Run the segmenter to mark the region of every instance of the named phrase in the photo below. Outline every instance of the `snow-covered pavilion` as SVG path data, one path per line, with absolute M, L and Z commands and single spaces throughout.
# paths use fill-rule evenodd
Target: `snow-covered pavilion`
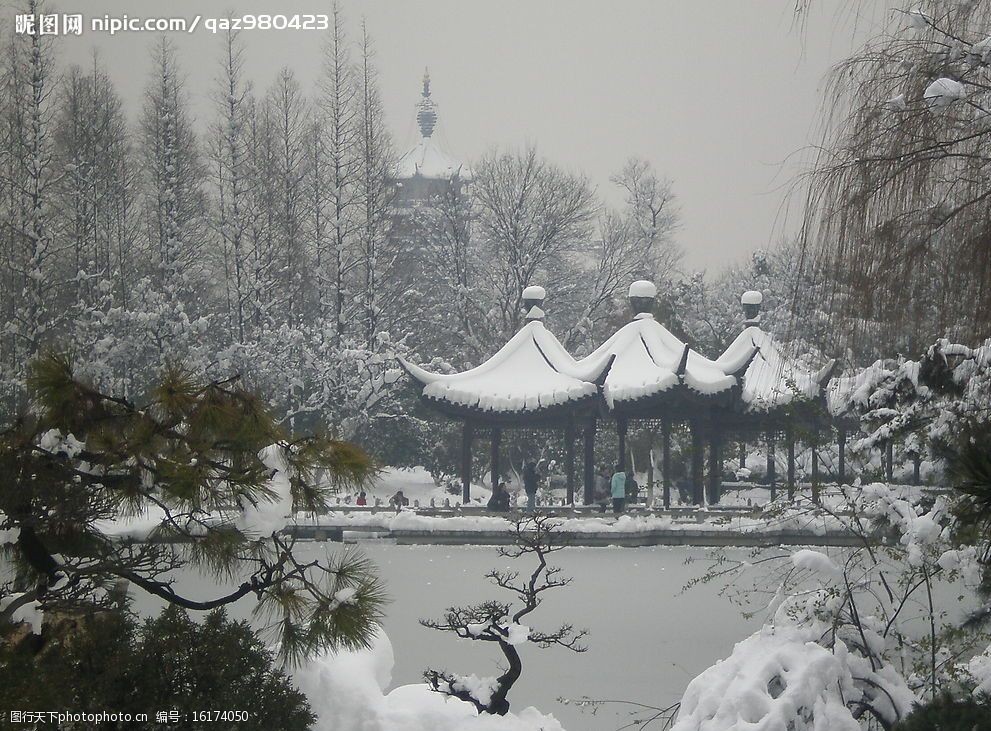
M 610 360 L 612 364 L 603 380 L 602 394 L 607 410 L 616 420 L 619 442 L 618 463 L 625 465 L 628 424 L 634 420 L 659 420 L 662 440 L 662 471 L 664 475 L 664 502 L 669 505 L 671 468 L 670 431 L 673 423 L 684 422 L 690 425 L 693 441 L 692 483 L 696 503 L 702 503 L 702 440 L 704 435 L 714 433 L 709 415 L 720 406 L 727 407 L 733 399 L 740 375 L 749 363 L 748 359 L 735 360 L 724 358 L 714 361 L 703 356 L 673 334 L 654 318 L 653 312 L 657 289 L 651 281 L 636 281 L 631 286 L 628 294 L 634 317 L 589 355 L 576 363 L 580 375 L 602 372 L 603 364 Z M 718 441 L 709 439 L 717 447 L 710 450 L 710 460 L 718 460 Z
M 477 431 L 487 429 L 491 434 L 492 481 L 499 480 L 499 445 L 502 428 L 537 427 L 562 428 L 565 433 L 568 500 L 573 502 L 575 485 L 574 443 L 578 427 L 582 427 L 584 446 L 584 503 L 592 503 L 594 480 L 594 451 L 597 420 L 610 416 L 615 419 L 619 440 L 617 462 L 625 466 L 627 432 L 630 421 L 658 421 L 662 439 L 663 504 L 670 505 L 672 424 L 688 424 L 692 436 L 691 475 L 695 503 L 704 503 L 704 455 L 708 444 L 708 502 L 718 502 L 721 489 L 721 447 L 729 435 L 767 434 L 773 491 L 773 447 L 775 435 L 783 431 L 788 445 L 788 494 L 794 489 L 794 426 L 798 420 L 818 430 L 829 423 L 823 420 L 826 386 L 836 362 L 814 372 L 791 359 L 760 326 L 761 294 L 747 291 L 741 300 L 746 314 L 743 330 L 720 357 L 712 360 L 692 349 L 655 319 L 652 313 L 657 292 L 653 282 L 639 281 L 632 284 L 629 293 L 634 317 L 586 357 L 575 360 L 543 323 L 544 288 L 531 286 L 522 293 L 528 322 L 497 353 L 477 367 L 457 374 L 434 374 L 402 359 L 401 364 L 420 389 L 420 398 L 436 410 L 463 423 L 462 466 L 463 500 L 470 500 L 471 447 Z
M 574 360 L 554 335 L 544 325 L 542 307 L 546 293 L 542 287 L 532 286 L 525 289 L 522 296 L 527 313 L 526 323 L 501 349 L 479 366 L 460 373 L 450 374 L 431 373 L 401 358 L 401 365 L 420 388 L 421 399 L 448 417 L 461 421 L 463 426 L 461 471 L 463 499 L 466 503 L 470 498 L 471 457 L 473 440 L 480 429 L 489 430 L 491 438 L 491 471 L 493 483 L 499 479 L 499 455 L 501 432 L 505 427 L 545 427 L 564 428 L 567 446 L 566 466 L 568 495 L 573 499 L 575 482 L 574 453 L 574 435 L 576 426 L 593 418 L 598 407 L 601 382 L 611 362 L 604 360 L 598 368 L 577 368 Z
M 739 395 L 730 406 L 714 415 L 725 432 L 765 437 L 767 444 L 767 469 L 773 495 L 775 487 L 775 435 L 783 435 L 787 451 L 787 488 L 791 497 L 795 487 L 795 430 L 800 427 L 817 434 L 828 427 L 830 421 L 826 401 L 830 380 L 836 370 L 837 362 L 834 358 L 819 369 L 808 368 L 788 355 L 777 343 L 772 334 L 762 329 L 760 312 L 763 296 L 759 291 L 747 291 L 740 297 L 745 314 L 742 331 L 719 357 L 721 362 L 747 364 L 740 374 Z M 813 451 L 812 474 L 818 473 L 818 456 Z

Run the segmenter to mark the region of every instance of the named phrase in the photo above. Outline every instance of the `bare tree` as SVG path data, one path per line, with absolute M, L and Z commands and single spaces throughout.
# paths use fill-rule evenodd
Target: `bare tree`
M 427 669 L 423 676 L 432 689 L 470 703 L 481 713 L 504 715 L 509 711 L 508 693 L 521 676 L 523 667 L 517 647 L 525 642 L 544 648 L 559 646 L 575 652 L 584 652 L 587 648 L 582 642 L 587 633 L 567 623 L 550 632 L 542 632 L 519 624 L 539 607 L 546 592 L 569 585 L 573 579 L 561 575 L 561 568 L 547 565 L 548 556 L 564 548 L 554 520 L 545 515 L 517 517 L 513 525 L 513 545 L 498 550 L 498 556 L 511 559 L 534 558 L 538 563 L 526 578 L 515 571 L 490 570 L 486 576 L 492 583 L 513 595 L 515 602 L 489 601 L 470 606 L 449 608 L 442 620 L 421 620 L 422 626 L 456 634 L 459 638 L 497 644 L 507 663 L 505 671 L 491 682 L 457 675 L 441 670 Z
M 301 321 L 304 286 L 304 278 L 308 278 L 308 248 L 304 244 L 304 233 L 306 153 L 304 149 L 309 125 L 308 104 L 292 71 L 283 67 L 270 93 L 268 101 L 273 125 L 271 131 L 274 136 L 273 183 L 275 195 L 273 216 L 275 228 L 273 235 L 276 241 L 278 264 L 282 271 L 283 300 L 280 304 L 282 321 L 295 325 Z
M 356 75 L 350 56 L 342 12 L 336 2 L 333 8 L 333 21 L 324 50 L 323 73 L 321 77 L 313 151 L 315 156 L 311 180 L 314 212 L 314 225 L 317 261 L 316 271 L 317 285 L 320 291 L 319 310 L 322 317 L 333 316 L 335 346 L 339 347 L 346 332 L 350 313 L 347 309 L 350 282 L 359 263 L 356 241 L 358 222 L 358 178 L 360 167 L 358 148 L 361 137 L 358 119 Z
M 8 46 L 4 99 L 6 155 L 2 172 L 5 191 L 5 204 L 2 217 L 5 236 L 5 288 L 10 296 L 6 316 L 8 325 L 5 329 L 6 358 L 16 373 L 23 373 L 24 362 L 43 346 L 60 320 L 56 298 L 65 285 L 58 264 L 61 251 L 51 229 L 54 188 L 58 178 L 54 160 L 53 123 L 55 107 L 53 94 L 57 87 L 52 36 L 41 36 L 37 24 L 30 33 L 12 35 Z M 30 0 L 24 11 L 33 16 L 42 11 L 40 3 Z
M 521 293 L 524 288 L 534 283 L 538 274 L 588 246 L 592 238 L 592 227 L 596 204 L 593 190 L 585 177 L 570 174 L 537 155 L 536 149 L 531 147 L 520 153 L 501 153 L 494 151 L 483 158 L 477 166 L 473 190 L 480 207 L 478 227 L 489 248 L 493 263 L 494 304 L 498 330 L 495 338 L 503 340 L 519 328 L 523 318 Z
M 77 304 L 92 302 L 94 283 L 111 278 L 113 270 L 120 271 L 119 242 L 114 241 L 117 227 L 113 225 L 114 202 L 127 178 L 119 173 L 127 168 L 127 134 L 120 101 L 94 53 L 92 69 L 87 73 L 77 66 L 70 68 L 63 83 L 54 122 L 54 152 L 57 166 L 64 171 L 56 185 L 60 203 L 54 217 L 54 234 L 65 242 L 67 267 L 73 276 L 74 296 Z
M 619 174 L 612 176 L 610 180 L 625 192 L 626 202 L 625 216 L 634 228 L 645 260 L 637 264 L 648 269 L 651 277 L 659 283 L 672 281 L 681 262 L 683 253 L 673 240 L 673 235 L 679 224 L 679 215 L 670 179 L 659 178 L 648 161 L 635 157 L 628 160 Z
M 796 290 L 797 318 L 803 318 L 811 307 L 830 312 L 842 342 L 869 356 L 893 349 L 914 353 L 939 336 L 978 340 L 991 334 L 991 191 L 986 174 L 991 124 L 988 36 L 991 31 L 991 7 L 985 2 L 958 3 L 938 0 L 893 13 L 890 25 L 834 70 L 828 88 L 823 143 L 810 178 L 803 231 L 803 268 L 828 286 L 812 301 Z
M 221 71 L 214 94 L 217 117 L 213 124 L 210 154 L 213 175 L 215 202 L 215 223 L 223 248 L 228 315 L 232 337 L 239 342 L 245 342 L 251 271 L 248 230 L 251 224 L 249 214 L 249 197 L 252 184 L 250 162 L 249 116 L 252 112 L 251 85 L 243 77 L 243 48 L 237 31 L 228 31 L 224 39 Z
M 393 154 L 391 138 L 387 130 L 374 61 L 374 48 L 366 26 L 363 21 L 360 51 L 358 88 L 360 97 L 360 168 L 358 188 L 362 209 L 361 226 L 361 255 L 364 278 L 361 290 L 363 336 L 366 347 L 374 349 L 377 335 L 384 320 L 386 308 L 400 304 L 402 289 L 389 286 L 388 276 L 398 253 L 389 249 L 389 232 L 391 220 L 391 205 L 395 195 L 393 180 Z
M 141 133 L 148 215 L 148 237 L 156 265 L 155 278 L 158 285 L 174 302 L 189 301 L 204 293 L 196 291 L 196 278 L 201 272 L 200 253 L 205 242 L 205 200 L 202 188 L 204 171 L 190 117 L 175 48 L 167 39 L 163 39 L 154 52 L 154 75 L 146 91 L 144 112 L 141 122 Z
M 456 178 L 439 187 L 438 193 L 409 213 L 410 236 L 421 248 L 422 261 L 418 269 L 422 275 L 433 274 L 429 284 L 421 293 L 423 301 L 422 326 L 417 328 L 421 335 L 419 346 L 421 355 L 448 355 L 451 350 L 450 340 L 452 333 L 459 341 L 459 349 L 467 362 L 477 362 L 490 346 L 482 336 L 487 332 L 485 304 L 489 282 L 481 274 L 487 268 L 475 234 L 477 208 L 467 184 Z

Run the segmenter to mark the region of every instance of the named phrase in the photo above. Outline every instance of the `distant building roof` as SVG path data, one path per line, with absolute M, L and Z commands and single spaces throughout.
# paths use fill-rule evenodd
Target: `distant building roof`
M 431 179 L 450 179 L 456 177 L 465 180 L 471 180 L 471 170 L 467 165 L 445 153 L 432 137 L 424 137 L 411 149 L 400 158 L 397 168 L 397 177 L 401 179 L 420 177 Z
M 436 103 L 431 99 L 429 72 L 424 72 L 422 97 L 417 106 L 416 116 L 421 138 L 415 146 L 402 155 L 397 166 L 397 177 L 402 180 L 417 177 L 442 180 L 456 177 L 462 180 L 470 180 L 472 176 L 470 168 L 463 162 L 451 156 L 443 150 L 433 136 L 438 117 Z

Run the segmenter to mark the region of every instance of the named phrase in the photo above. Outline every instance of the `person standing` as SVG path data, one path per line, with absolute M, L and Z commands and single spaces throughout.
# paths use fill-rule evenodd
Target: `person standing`
M 536 495 L 539 484 L 539 475 L 537 471 L 535 462 L 530 461 L 525 464 L 523 475 L 523 484 L 527 499 L 526 511 L 531 512 L 535 509 Z
M 599 513 L 603 513 L 607 510 L 608 503 L 611 497 L 611 487 L 609 473 L 605 467 L 601 467 L 595 477 L 594 488 L 594 502 L 598 505 Z
M 614 473 L 611 478 L 611 491 L 614 515 L 623 512 L 626 495 L 626 474 L 621 464 L 617 464 Z
M 631 504 L 631 505 L 639 503 L 639 494 L 640 490 L 639 485 L 636 480 L 634 472 L 630 470 L 626 472 L 626 494 L 627 504 Z
M 505 512 L 510 509 L 510 497 L 505 482 L 499 482 L 494 489 L 488 502 L 487 506 L 490 511 Z

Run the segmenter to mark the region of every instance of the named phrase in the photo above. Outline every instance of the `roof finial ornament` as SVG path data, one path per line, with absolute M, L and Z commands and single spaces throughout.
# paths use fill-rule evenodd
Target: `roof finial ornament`
M 657 292 L 656 284 L 647 280 L 638 280 L 631 284 L 629 290 L 629 300 L 636 319 L 651 318 Z
M 751 290 L 745 292 L 741 297 L 741 303 L 743 307 L 745 319 L 743 324 L 744 328 L 755 326 L 759 326 L 761 321 L 760 310 L 763 299 L 761 291 Z
M 546 296 L 546 291 L 542 286 L 536 285 L 531 285 L 523 289 L 522 296 L 521 294 L 523 307 L 526 312 L 526 320 L 529 322 L 536 320 L 542 320 L 545 316 L 542 306 Z
M 427 138 L 431 137 L 437 121 L 437 114 L 435 105 L 430 95 L 430 81 L 429 72 L 426 68 L 423 76 L 422 97 L 421 101 L 417 105 L 417 113 L 416 117 L 421 133 L 422 137 Z

